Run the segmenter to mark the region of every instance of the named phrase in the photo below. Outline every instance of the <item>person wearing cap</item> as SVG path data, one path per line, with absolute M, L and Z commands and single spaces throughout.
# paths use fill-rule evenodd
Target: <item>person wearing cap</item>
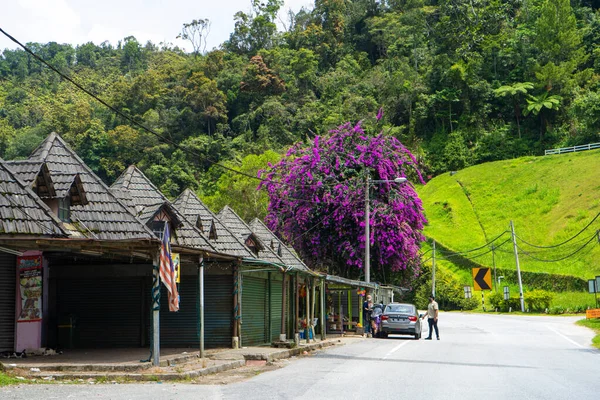
M 369 335 L 370 331 L 371 320 L 371 316 L 373 305 L 372 299 L 371 295 L 367 295 L 366 299 L 363 303 L 363 321 L 364 331 L 365 335 Z
M 438 320 L 439 308 L 438 304 L 435 300 L 435 298 L 433 295 L 429 297 L 429 303 L 427 313 L 423 316 L 423 320 L 426 315 L 428 319 L 429 331 L 429 336 L 424 340 L 432 340 L 432 335 L 434 328 L 436 334 L 437 340 L 440 340 L 439 332 L 437 324 Z

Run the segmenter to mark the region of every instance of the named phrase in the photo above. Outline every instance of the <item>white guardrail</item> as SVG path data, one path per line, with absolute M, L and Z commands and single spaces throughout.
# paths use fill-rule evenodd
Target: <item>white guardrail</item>
M 595 149 L 600 149 L 600 143 L 594 143 L 592 144 L 582 145 L 570 147 L 562 148 L 555 149 L 545 150 L 545 155 L 561 154 Z

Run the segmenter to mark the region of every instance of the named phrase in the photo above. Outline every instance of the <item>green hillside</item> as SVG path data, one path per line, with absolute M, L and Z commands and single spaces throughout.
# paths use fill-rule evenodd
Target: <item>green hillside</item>
M 484 245 L 506 231 L 502 237 L 493 243 L 499 247 L 494 252 L 497 267 L 508 272 L 516 270 L 509 225 L 510 220 L 514 221 L 516 234 L 523 240 L 519 240 L 521 270 L 527 272 L 569 275 L 586 280 L 600 274 L 600 245 L 594 235 L 600 228 L 600 218 L 596 219 L 590 226 L 575 239 L 564 245 L 549 249 L 537 248 L 524 243 L 546 246 L 557 244 L 577 234 L 600 213 L 600 151 L 589 151 L 578 153 L 539 157 L 527 157 L 483 164 L 452 173 L 446 173 L 435 178 L 419 189 L 429 223 L 425 230 L 426 236 L 440 244 L 439 258 L 445 257 L 453 263 L 441 263 L 451 270 L 465 283 L 470 279 L 469 261 L 492 266 L 492 254 L 488 245 L 477 251 L 463 253 L 464 258 L 456 256 L 451 252 L 464 252 Z

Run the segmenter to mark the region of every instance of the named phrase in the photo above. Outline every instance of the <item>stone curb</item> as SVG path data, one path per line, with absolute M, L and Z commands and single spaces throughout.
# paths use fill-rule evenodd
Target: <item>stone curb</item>
M 237 360 L 205 368 L 179 373 L 161 373 L 151 374 L 129 373 L 105 374 L 98 373 L 82 374 L 58 374 L 44 373 L 34 376 L 41 378 L 52 377 L 56 380 L 72 380 L 106 379 L 111 380 L 124 379 L 134 381 L 161 381 L 184 380 L 225 371 L 241 367 L 245 365 L 245 360 Z
M 324 342 L 303 345 L 290 349 L 273 352 L 269 354 L 244 354 L 244 360 L 227 360 L 220 364 L 204 368 L 178 373 L 140 373 L 126 372 L 142 369 L 147 370 L 153 365 L 149 363 L 130 365 L 105 365 L 101 364 L 79 365 L 65 365 L 58 369 L 52 369 L 60 373 L 43 372 L 31 378 L 42 378 L 52 377 L 56 380 L 103 379 L 113 380 L 124 379 L 132 381 L 162 381 L 185 380 L 226 371 L 245 366 L 247 360 L 263 360 L 268 362 L 291 357 L 301 354 L 305 351 L 312 351 L 344 343 L 339 340 L 333 340 Z M 178 362 L 199 358 L 195 355 L 189 355 L 161 362 L 161 367 L 172 365 Z M 75 371 L 95 371 L 92 373 L 61 373 L 71 368 Z M 41 371 L 49 371 L 49 367 L 44 367 Z

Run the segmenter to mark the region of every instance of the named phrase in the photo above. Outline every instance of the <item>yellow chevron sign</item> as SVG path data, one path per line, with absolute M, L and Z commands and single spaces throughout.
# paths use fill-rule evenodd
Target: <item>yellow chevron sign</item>
M 480 291 L 483 290 L 491 290 L 492 286 L 491 269 L 489 268 L 472 268 L 472 272 L 474 284 L 474 290 Z

